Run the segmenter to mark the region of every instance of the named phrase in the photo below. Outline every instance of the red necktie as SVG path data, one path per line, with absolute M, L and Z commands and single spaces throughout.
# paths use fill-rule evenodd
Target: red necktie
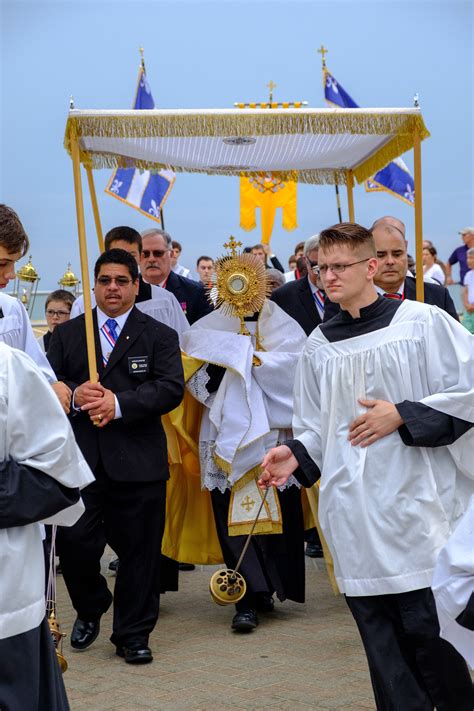
M 385 293 L 382 295 L 386 298 L 398 300 L 403 300 L 403 295 L 399 293 Z

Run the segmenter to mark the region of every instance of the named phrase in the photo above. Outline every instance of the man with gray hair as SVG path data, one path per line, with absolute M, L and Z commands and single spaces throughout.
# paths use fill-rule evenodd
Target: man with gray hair
M 142 251 L 140 259 L 140 270 L 145 282 L 160 286 L 175 295 L 190 325 L 213 310 L 212 305 L 207 298 L 205 290 L 202 284 L 191 280 L 173 272 L 171 263 L 172 243 L 171 236 L 165 231 L 157 228 L 153 228 L 142 233 Z
M 324 311 L 333 308 L 331 302 L 326 302 L 326 298 L 316 275 L 313 271 L 313 267 L 317 266 L 318 255 L 319 235 L 314 235 L 305 242 L 304 249 L 304 257 L 308 271 L 307 277 L 289 282 L 275 290 L 271 296 L 271 300 L 278 304 L 285 312 L 295 319 L 308 336 L 322 321 L 330 315 Z

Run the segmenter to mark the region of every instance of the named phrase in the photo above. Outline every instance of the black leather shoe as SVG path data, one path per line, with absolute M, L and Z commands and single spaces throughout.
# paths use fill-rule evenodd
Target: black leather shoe
M 258 612 L 263 612 L 268 613 L 273 612 L 274 608 L 274 599 L 270 593 L 257 593 L 256 600 L 256 608 Z
M 90 647 L 97 637 L 100 631 L 100 618 L 94 621 L 87 621 L 76 618 L 72 631 L 70 640 L 71 646 L 74 650 L 82 651 Z
M 195 565 L 193 564 L 181 562 L 179 562 L 178 565 L 180 571 L 191 571 L 195 569 Z
M 153 659 L 152 653 L 150 647 L 143 645 L 145 646 L 131 648 L 126 646 L 117 647 L 116 652 L 117 656 L 124 658 L 125 662 L 131 664 L 144 664 L 151 663 Z
M 258 618 L 255 610 L 249 610 L 251 609 L 239 612 L 235 614 L 232 621 L 231 628 L 237 631 L 242 632 L 249 632 L 256 628 L 258 624 Z
M 120 563 L 119 558 L 114 558 L 109 564 L 108 569 L 114 572 L 117 572 Z
M 323 551 L 322 546 L 316 543 L 310 543 L 312 542 L 306 544 L 305 555 L 312 558 L 323 558 Z

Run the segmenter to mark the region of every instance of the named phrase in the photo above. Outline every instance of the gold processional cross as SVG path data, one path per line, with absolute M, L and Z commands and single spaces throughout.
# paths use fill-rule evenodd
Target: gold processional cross
M 273 101 L 273 91 L 277 86 L 271 79 L 270 81 L 266 86 L 268 87 L 269 91 L 269 103 L 272 103 Z
M 323 43 L 320 48 L 316 51 L 322 55 L 322 65 L 324 69 L 326 67 L 325 56 L 328 52 L 328 50 L 324 47 Z

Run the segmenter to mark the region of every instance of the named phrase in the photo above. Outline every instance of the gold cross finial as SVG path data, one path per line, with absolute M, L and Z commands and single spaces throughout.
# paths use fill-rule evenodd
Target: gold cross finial
M 324 47 L 323 43 L 320 48 L 316 51 L 322 55 L 322 68 L 324 69 L 326 68 L 325 55 L 329 51 Z
M 270 81 L 267 85 L 267 86 L 269 90 L 269 102 L 271 103 L 273 100 L 273 91 L 276 87 L 277 86 L 271 79 Z
M 242 243 L 239 241 L 236 242 L 234 237 L 231 235 L 229 240 L 230 241 L 223 244 L 225 245 L 223 245 L 225 249 L 230 250 L 231 254 L 233 257 L 237 255 L 237 248 L 242 246 Z
M 144 53 L 144 49 L 143 47 L 139 47 L 139 51 L 141 56 L 141 66 L 144 71 L 145 71 Z

